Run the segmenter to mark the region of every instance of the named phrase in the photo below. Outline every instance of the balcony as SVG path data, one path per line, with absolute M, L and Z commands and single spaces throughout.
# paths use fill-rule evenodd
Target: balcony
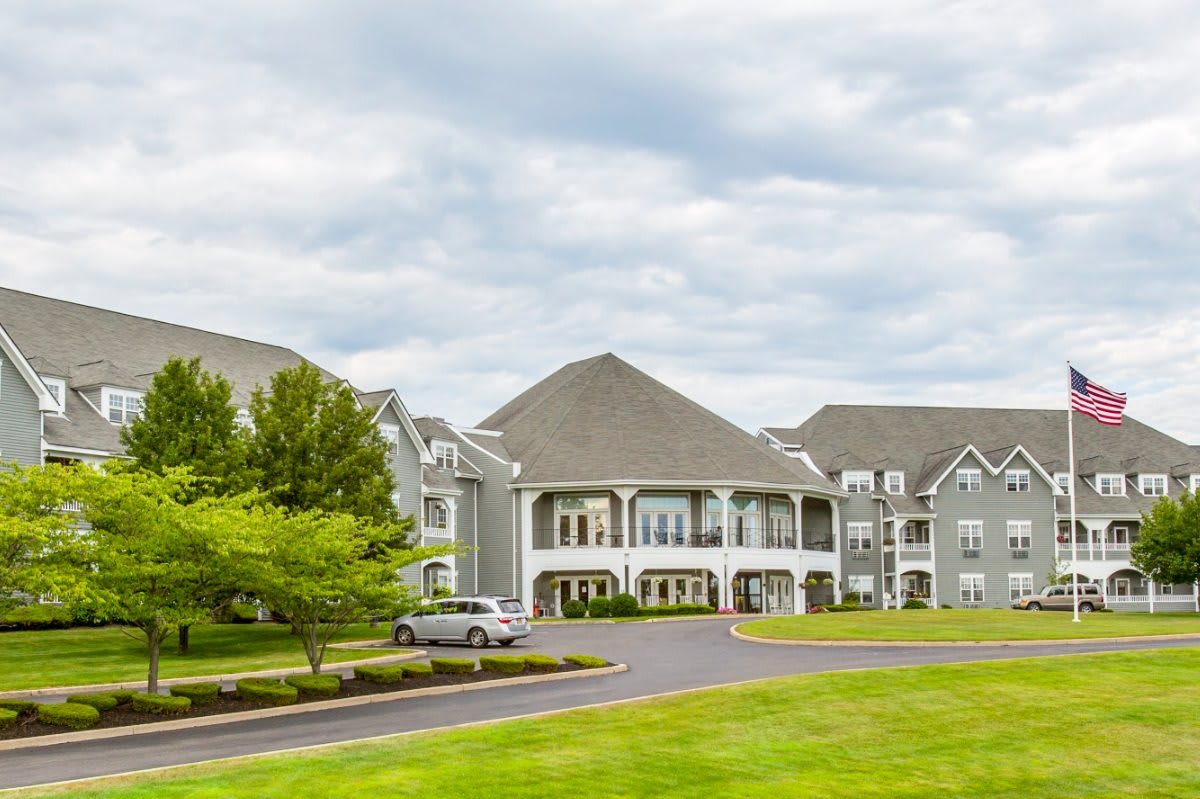
M 597 549 L 630 547 L 641 549 L 718 549 L 797 550 L 797 536 L 795 530 L 778 530 L 746 529 L 723 532 L 718 528 L 673 527 L 669 528 L 642 528 L 632 530 L 632 541 L 628 540 L 623 532 L 550 529 L 534 529 L 534 548 L 539 550 L 552 549 Z M 804 549 L 827 552 L 833 552 L 833 540 L 806 542 Z
M 451 543 L 454 539 L 454 531 L 448 528 L 442 527 L 422 527 L 422 538 L 425 540 L 431 540 L 438 543 Z
M 902 542 L 899 545 L 899 551 L 904 552 L 915 552 L 926 553 L 930 552 L 932 548 L 932 544 L 928 542 Z

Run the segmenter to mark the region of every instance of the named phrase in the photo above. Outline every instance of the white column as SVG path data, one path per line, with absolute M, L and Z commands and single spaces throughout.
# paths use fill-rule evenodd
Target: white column
M 1200 583 L 1194 583 L 1193 588 L 1193 593 L 1195 608 L 1196 612 L 1200 613 Z
M 535 575 L 531 574 L 529 565 L 533 550 L 533 517 L 532 508 L 535 501 L 543 492 L 539 490 L 523 489 L 520 491 L 521 513 L 521 523 L 520 550 L 522 558 L 521 565 L 520 597 L 523 605 L 527 608 L 531 608 L 533 600 L 533 582 Z
M 448 519 L 449 531 L 453 540 L 457 540 L 457 500 L 453 497 L 446 497 L 444 500 L 448 509 Z M 454 593 L 460 593 L 459 578 L 459 572 L 456 556 L 451 556 L 447 559 L 452 563 L 452 582 Z M 526 604 L 525 607 L 531 607 Z
M 1155 583 L 1153 580 L 1149 580 L 1149 595 L 1148 593 L 1149 601 L 1149 611 L 1152 615 L 1155 612 L 1154 607 Z

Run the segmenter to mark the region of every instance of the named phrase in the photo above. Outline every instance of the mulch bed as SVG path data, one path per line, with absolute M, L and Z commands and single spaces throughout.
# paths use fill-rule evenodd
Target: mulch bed
M 506 680 L 512 677 L 530 676 L 530 672 L 512 675 L 480 670 L 467 674 L 438 674 L 417 678 L 407 678 L 398 683 L 387 685 L 367 682 L 353 678 L 343 680 L 341 690 L 337 697 L 308 697 L 301 695 L 295 704 L 304 704 L 358 696 L 387 693 L 396 693 L 425 688 Z M 106 729 L 181 719 L 265 709 L 271 706 L 241 700 L 234 691 L 222 691 L 216 702 L 205 705 L 194 705 L 186 714 L 162 715 L 131 711 L 127 705 L 101 714 L 99 723 L 89 729 Z M 70 728 L 40 723 L 35 713 L 21 716 L 13 727 L 0 730 L 0 740 L 52 735 L 75 731 Z M 579 666 L 572 664 L 559 664 L 558 673 L 584 670 Z

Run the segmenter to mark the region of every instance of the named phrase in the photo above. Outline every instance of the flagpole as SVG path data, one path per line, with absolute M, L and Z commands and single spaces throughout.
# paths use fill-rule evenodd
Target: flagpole
M 1068 400 L 1067 404 L 1068 428 L 1069 487 L 1070 519 L 1069 535 L 1071 544 L 1072 563 L 1073 623 L 1080 623 L 1077 561 L 1078 563 L 1076 525 L 1076 489 L 1075 466 L 1073 439 L 1073 420 L 1071 386 L 1071 366 L 1068 360 Z

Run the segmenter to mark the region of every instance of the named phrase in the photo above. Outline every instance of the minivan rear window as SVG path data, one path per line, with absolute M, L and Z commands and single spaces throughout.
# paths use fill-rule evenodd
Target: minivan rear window
M 509 613 L 525 613 L 525 611 L 519 600 L 513 599 L 506 599 L 504 600 L 500 600 L 498 604 L 502 612 Z

